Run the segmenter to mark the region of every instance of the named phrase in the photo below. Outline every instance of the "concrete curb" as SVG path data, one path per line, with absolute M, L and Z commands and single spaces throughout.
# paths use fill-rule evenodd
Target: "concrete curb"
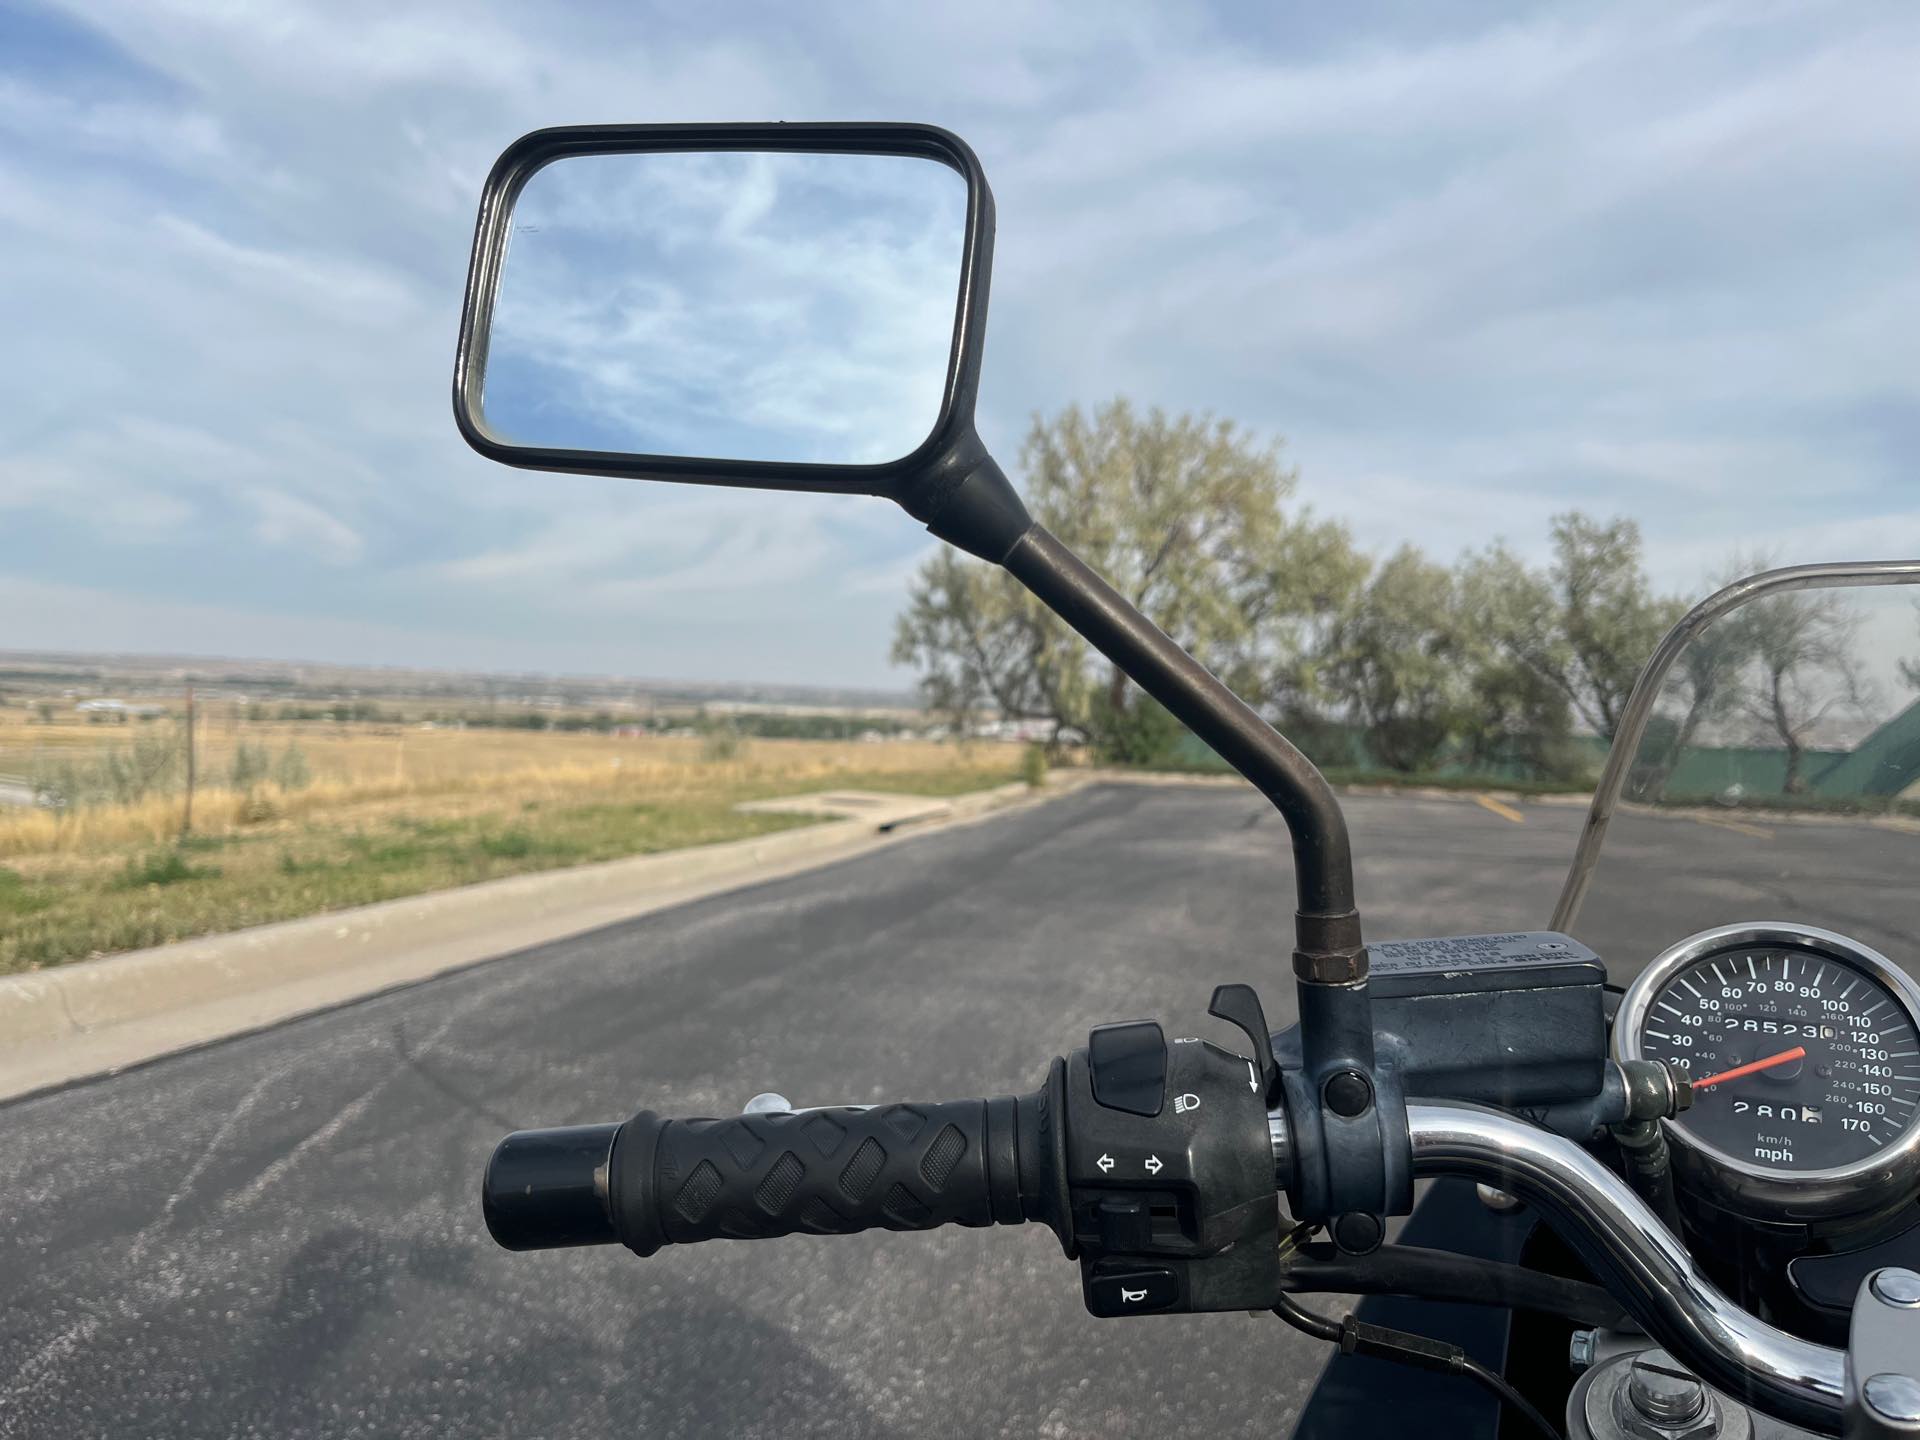
M 96 1075 L 596 928 L 864 854 L 926 829 L 979 819 L 1015 806 L 1038 803 L 1096 784 L 1252 789 L 1240 776 L 1087 769 L 1055 770 L 1038 793 L 1019 782 L 937 803 L 903 796 L 900 806 L 760 837 L 502 879 L 0 978 L 0 1101 Z M 1435 790 L 1431 798 L 1470 801 L 1473 793 Z
M 644 914 L 860 855 L 942 824 L 962 823 L 1080 789 L 1088 781 L 1068 774 L 1037 793 L 1021 782 L 894 814 L 833 821 L 748 839 L 512 877 L 0 978 L 0 1100 L 128 1065 Z

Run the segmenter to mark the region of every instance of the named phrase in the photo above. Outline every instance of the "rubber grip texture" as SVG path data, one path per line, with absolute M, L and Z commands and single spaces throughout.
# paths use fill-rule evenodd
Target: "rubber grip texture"
M 933 1104 L 897 1104 L 744 1115 L 723 1119 L 663 1120 L 643 1111 L 624 1126 L 613 1159 L 612 1211 L 623 1243 L 645 1255 L 661 1246 L 717 1239 L 766 1239 L 795 1234 L 848 1234 L 875 1229 L 918 1231 L 949 1224 L 979 1226 L 1020 1219 L 1012 1144 L 1012 1102 L 974 1099 Z M 996 1184 L 1013 1198 L 995 1206 Z

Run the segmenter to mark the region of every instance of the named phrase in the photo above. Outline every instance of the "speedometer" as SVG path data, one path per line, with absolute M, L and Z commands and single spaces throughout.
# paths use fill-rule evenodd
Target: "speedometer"
M 1616 1019 L 1613 1046 L 1620 1057 L 1668 1061 L 1693 1081 L 1694 1106 L 1665 1124 L 1684 1177 L 1732 1209 L 1809 1219 L 1865 1215 L 1912 1194 L 1920 1169 L 1920 987 L 1883 957 L 1853 940 L 1804 925 L 1760 924 L 1727 927 L 1696 935 L 1665 952 L 1628 989 Z

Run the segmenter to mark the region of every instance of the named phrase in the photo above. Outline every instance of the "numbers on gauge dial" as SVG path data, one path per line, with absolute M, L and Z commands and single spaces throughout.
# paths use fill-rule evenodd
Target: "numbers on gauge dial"
M 1672 1122 L 1692 1137 L 1748 1164 L 1791 1170 L 1826 1169 L 1862 1161 L 1892 1142 L 1914 1123 L 1920 1100 L 1920 1035 L 1899 998 L 1862 970 L 1817 953 L 1777 945 L 1732 949 L 1705 957 L 1670 977 L 1652 999 L 1639 1036 L 1641 1054 L 1673 1063 L 1699 1081 L 1693 1108 Z

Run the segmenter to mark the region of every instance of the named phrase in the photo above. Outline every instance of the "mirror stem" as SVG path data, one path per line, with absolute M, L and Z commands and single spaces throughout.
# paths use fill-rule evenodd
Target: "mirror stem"
M 1037 522 L 1014 542 L 1002 562 L 1015 577 L 1261 791 L 1281 813 L 1291 833 L 1298 894 L 1296 976 L 1305 983 L 1350 985 L 1366 978 L 1368 967 L 1355 904 L 1350 842 L 1344 816 L 1326 780 L 1310 760 Z

